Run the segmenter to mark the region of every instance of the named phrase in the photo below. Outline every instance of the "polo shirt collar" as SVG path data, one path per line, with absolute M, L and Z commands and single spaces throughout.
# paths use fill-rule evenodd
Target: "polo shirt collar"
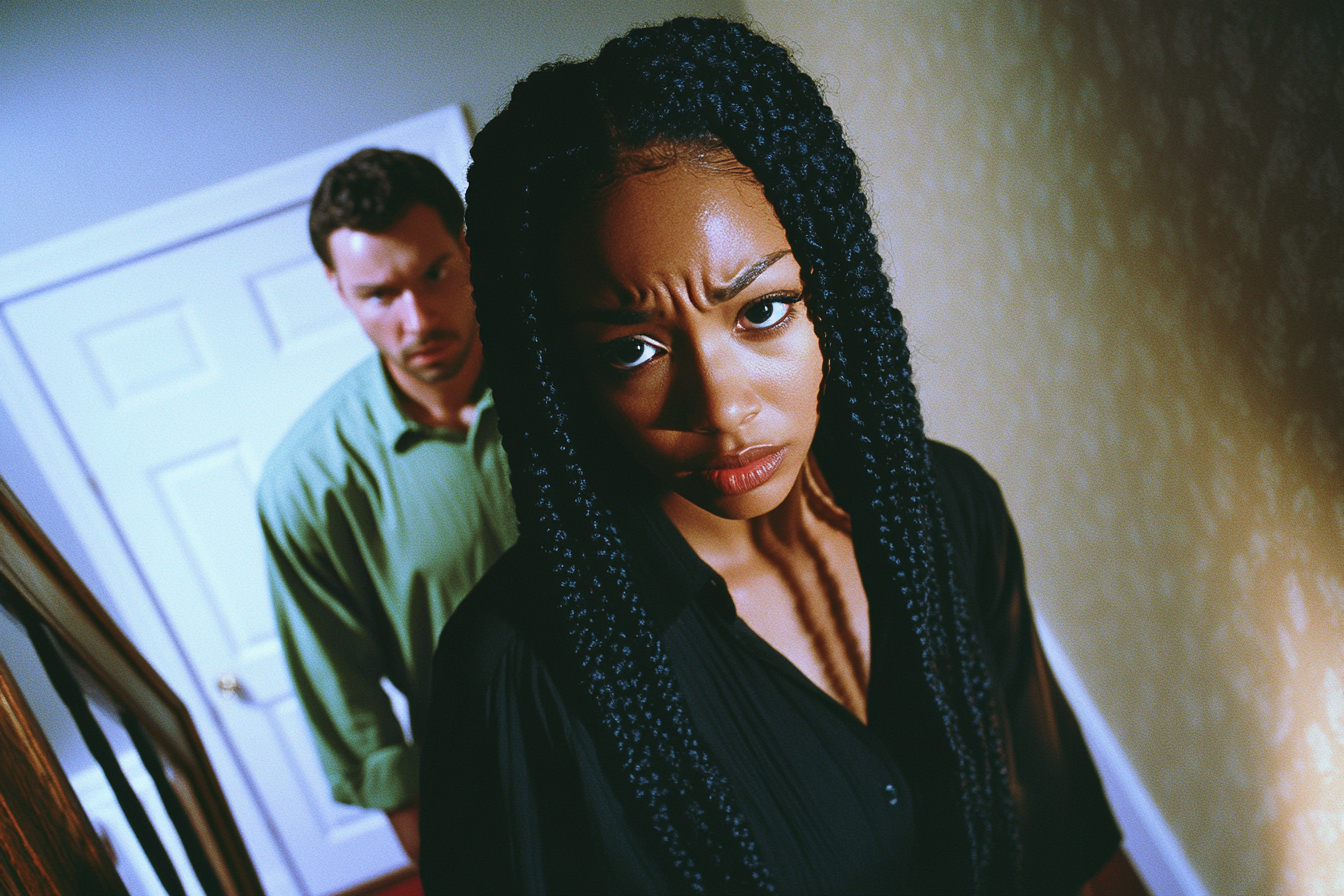
M 365 370 L 369 378 L 363 391 L 368 397 L 369 410 L 380 439 L 389 453 L 403 453 L 428 438 L 451 442 L 473 443 L 486 413 L 494 414 L 493 393 L 488 387 L 477 404 L 478 411 L 476 419 L 466 432 L 427 426 L 411 419 L 404 413 L 399 404 L 397 388 L 393 382 L 380 355 L 376 354 Z

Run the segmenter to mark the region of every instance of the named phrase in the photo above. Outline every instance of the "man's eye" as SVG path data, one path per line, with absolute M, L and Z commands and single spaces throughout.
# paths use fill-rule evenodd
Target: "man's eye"
M 428 270 L 424 278 L 430 282 L 437 282 L 443 279 L 446 274 L 445 268 L 442 266 L 437 266 Z
M 745 327 L 749 329 L 765 329 L 780 323 L 787 315 L 792 303 L 778 297 L 768 297 L 753 303 L 742 312 L 742 320 Z
M 607 344 L 601 350 L 601 358 L 615 368 L 626 370 L 631 370 L 640 367 L 657 356 L 661 348 L 654 343 L 641 337 L 627 337 Z

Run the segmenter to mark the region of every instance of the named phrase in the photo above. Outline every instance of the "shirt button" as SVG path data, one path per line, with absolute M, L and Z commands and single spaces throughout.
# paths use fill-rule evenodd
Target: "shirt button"
M 896 787 L 892 784 L 887 784 L 884 789 L 887 795 L 889 805 L 896 806 L 899 800 L 899 796 Z

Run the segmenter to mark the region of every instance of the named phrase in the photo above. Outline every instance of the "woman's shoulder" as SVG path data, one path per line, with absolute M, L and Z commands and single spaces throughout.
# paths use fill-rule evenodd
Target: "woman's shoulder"
M 930 440 L 929 453 L 933 477 L 954 549 L 972 563 L 988 556 L 997 558 L 1016 545 L 1016 533 L 1000 487 L 991 474 L 971 455 L 953 446 Z
M 1018 535 L 998 483 L 970 454 L 947 444 L 929 441 L 929 452 L 933 476 L 952 552 L 957 578 L 977 609 L 982 622 L 990 632 L 996 632 L 1009 621 L 1022 618 L 1025 612 L 1025 571 Z
M 928 445 L 931 466 L 935 482 L 944 501 L 952 498 L 953 510 L 962 515 L 996 515 L 1007 511 L 998 482 L 973 456 L 961 449 L 945 443 L 929 440 Z
M 551 580 L 543 568 L 542 553 L 528 539 L 521 539 L 501 555 L 449 618 L 441 634 L 435 656 L 435 677 L 471 688 L 487 688 L 506 657 L 524 655 L 537 660 L 552 652 L 562 627 L 558 625 L 556 601 L 545 584 Z

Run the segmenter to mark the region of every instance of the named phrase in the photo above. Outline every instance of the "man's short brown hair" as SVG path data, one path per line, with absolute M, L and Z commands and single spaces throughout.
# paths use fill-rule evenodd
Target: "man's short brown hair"
M 447 232 L 457 235 L 463 231 L 464 209 L 461 198 L 452 183 L 437 165 L 423 156 L 399 150 L 365 148 L 329 169 L 317 188 L 310 207 L 309 230 L 313 248 L 329 270 L 334 268 L 329 245 L 330 234 L 341 228 L 381 234 L 396 225 L 414 205 L 423 203 L 437 211 Z

